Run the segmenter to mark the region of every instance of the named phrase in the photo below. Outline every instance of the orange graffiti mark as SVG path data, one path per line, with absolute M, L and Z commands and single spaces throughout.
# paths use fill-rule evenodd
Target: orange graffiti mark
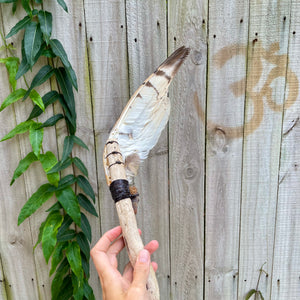
M 273 43 L 270 47 L 268 51 L 263 48 L 261 42 L 256 42 L 254 51 L 251 54 L 251 60 L 248 69 L 248 76 L 237 82 L 235 82 L 229 86 L 230 89 L 236 97 L 242 96 L 246 92 L 248 99 L 252 101 L 253 107 L 252 118 L 243 125 L 235 127 L 223 126 L 208 120 L 207 123 L 208 130 L 221 130 L 229 138 L 239 138 L 253 133 L 259 126 L 263 120 L 264 110 L 263 99 L 266 99 L 266 102 L 271 109 L 276 112 L 281 112 L 283 108 L 288 109 L 297 99 L 299 92 L 299 82 L 296 74 L 285 67 L 288 63 L 288 54 L 276 54 L 279 49 L 279 43 Z M 221 69 L 227 61 L 238 55 L 246 56 L 248 51 L 247 46 L 235 44 L 223 48 L 214 55 L 213 60 L 217 68 Z M 283 103 L 276 103 L 273 99 L 273 91 L 271 86 L 273 81 L 280 77 L 285 77 L 288 88 L 288 95 Z M 274 65 L 269 74 L 263 86 L 258 93 L 255 89 L 261 78 L 263 73 L 263 59 Z M 198 114 L 201 120 L 205 123 L 205 113 L 199 103 L 197 93 L 194 94 L 194 103 Z

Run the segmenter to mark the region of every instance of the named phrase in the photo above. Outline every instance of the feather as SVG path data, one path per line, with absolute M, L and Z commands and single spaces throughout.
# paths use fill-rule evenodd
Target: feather
M 148 77 L 145 81 L 137 90 L 133 95 L 127 104 L 118 120 L 110 133 L 109 140 L 114 140 L 118 141 L 121 152 L 125 160 L 132 160 L 136 156 L 133 163 L 127 170 L 127 177 L 135 177 L 140 161 L 146 159 L 150 151 L 156 144 L 162 131 L 168 122 L 170 111 L 170 101 L 167 95 L 169 85 L 183 62 L 191 50 L 183 46 L 178 49 L 160 65 L 154 73 Z

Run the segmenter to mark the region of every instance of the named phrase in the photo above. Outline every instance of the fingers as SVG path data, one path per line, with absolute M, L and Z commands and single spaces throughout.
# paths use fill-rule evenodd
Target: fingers
M 150 254 L 152 254 L 158 249 L 159 245 L 158 241 L 154 240 L 150 241 L 146 246 L 145 244 L 144 248 L 149 251 Z
M 128 292 L 129 299 L 132 294 L 136 295 L 134 296 L 136 297 L 132 299 L 138 298 L 135 296 L 141 296 L 145 295 L 146 291 L 146 284 L 148 279 L 150 268 L 150 254 L 148 250 L 144 249 L 142 250 L 141 250 L 137 258 L 136 265 L 135 263 L 133 274 L 133 280 L 130 288 Z
M 100 239 L 97 243 L 92 250 L 97 251 L 107 252 L 112 242 L 120 235 L 122 231 L 121 226 L 118 226 L 106 232 Z

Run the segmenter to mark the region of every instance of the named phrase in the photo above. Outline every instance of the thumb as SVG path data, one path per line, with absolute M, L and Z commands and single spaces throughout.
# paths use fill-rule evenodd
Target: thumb
M 146 293 L 146 285 L 148 278 L 150 270 L 150 253 L 145 249 L 144 249 L 139 252 L 136 263 L 134 267 L 133 277 L 132 286 L 134 289 L 138 290 L 142 293 Z

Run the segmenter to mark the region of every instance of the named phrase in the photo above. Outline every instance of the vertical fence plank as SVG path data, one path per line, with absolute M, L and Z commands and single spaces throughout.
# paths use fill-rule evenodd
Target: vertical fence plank
M 1 250 L 0 252 L 0 298 L 4 300 L 7 300 L 7 295 L 6 291 L 4 275 L 3 271 L 1 255 Z
M 209 43 L 207 98 L 206 182 L 205 269 L 205 299 L 237 299 L 239 234 L 241 186 L 243 139 L 244 107 L 246 75 L 246 67 L 248 31 L 248 1 L 233 1 L 228 2 L 209 1 Z M 200 110 L 200 116 L 204 114 L 204 110 Z
M 147 160 L 142 163 L 136 183 L 140 196 L 140 201 L 137 217 L 138 226 L 142 229 L 144 242 L 146 243 L 150 240 L 155 239 L 159 240 L 160 247 L 157 254 L 154 254 L 153 258 L 159 265 L 157 276 L 159 282 L 161 299 L 168 299 L 170 294 L 170 284 L 168 276 L 170 275 L 169 240 L 169 208 L 168 185 L 168 146 L 167 133 L 165 129 L 156 147 L 151 151 Z M 167 51 L 166 4 L 162 1 L 143 2 L 136 0 L 126 2 L 126 14 L 128 37 L 128 45 L 130 92 L 131 95 L 166 57 Z
M 238 298 L 243 299 L 248 291 L 256 287 L 261 266 L 266 263 L 263 267 L 271 275 L 273 249 L 278 177 L 280 150 L 283 100 L 284 102 L 285 77 L 287 58 L 290 6 L 289 1 L 250 1 L 250 17 L 247 84 L 247 95 L 245 113 L 246 123 L 244 133 L 243 173 L 241 217 L 239 274 L 239 285 Z M 260 281 L 259 288 L 266 299 L 270 299 L 271 276 L 266 277 L 264 273 Z
M 285 98 L 293 96 L 293 99 L 297 99 L 295 103 L 285 101 L 285 106 L 282 135 L 281 155 L 280 164 L 278 200 L 276 223 L 276 230 L 274 248 L 274 256 L 272 278 L 272 290 L 271 299 L 297 299 L 300 294 L 299 274 L 300 266 L 299 254 L 300 250 L 299 242 L 300 238 L 300 223 L 299 219 L 300 213 L 300 174 L 299 170 L 300 160 L 300 139 L 299 112 L 300 108 L 299 89 L 299 83 L 300 73 L 299 69 L 300 59 L 299 51 L 300 41 L 300 37 L 298 33 L 300 32 L 300 5 L 299 1 L 293 1 L 291 8 L 290 35 L 289 42 L 289 60 L 287 74 L 287 82 Z
M 192 1 L 174 1 L 168 2 L 168 42 L 169 54 L 175 49 L 183 45 L 188 46 L 192 48 L 190 56 L 181 68 L 175 78 L 170 90 L 171 110 L 169 129 L 169 141 L 170 203 L 170 243 L 171 273 L 171 299 L 203 299 L 203 294 L 204 230 L 204 169 L 205 147 L 205 126 L 197 114 L 194 104 L 194 96 L 198 95 L 197 105 L 201 105 L 205 112 L 206 84 L 206 39 L 207 7 L 206 1 Z
M 34 258 L 32 251 L 32 240 L 29 221 L 27 219 L 21 227 L 17 227 L 18 212 L 26 200 L 26 190 L 23 177 L 14 184 L 18 184 L 17 188 L 10 187 L 10 181 L 18 162 L 21 158 L 18 138 L 15 139 L 0 143 L 1 175 L 0 187 L 2 198 L 0 202 L 0 210 L 1 214 L 0 223 L 0 251 L 3 274 L 3 280 L 1 284 L 6 291 L 6 296 L 10 299 L 38 299 L 37 286 L 37 281 Z M 1 113 L 0 124 L 1 138 L 10 130 L 16 126 L 16 118 L 14 106 L 9 106 L 5 111 Z M 10 93 L 8 75 L 4 64 L 0 64 L 0 78 L 1 86 L 0 93 L 1 103 Z M 0 12 L 0 30 L 5 35 L 6 27 L 14 25 L 14 20 L 6 20 L 4 15 L 11 15 L 10 11 L 11 7 L 7 7 L 7 4 L 2 4 Z M 4 58 L 7 54 L 6 51 L 1 51 L 0 55 Z M 17 262 L 15 261 L 21 258 L 27 259 Z M 0 46 L 4 45 L 1 39 Z

